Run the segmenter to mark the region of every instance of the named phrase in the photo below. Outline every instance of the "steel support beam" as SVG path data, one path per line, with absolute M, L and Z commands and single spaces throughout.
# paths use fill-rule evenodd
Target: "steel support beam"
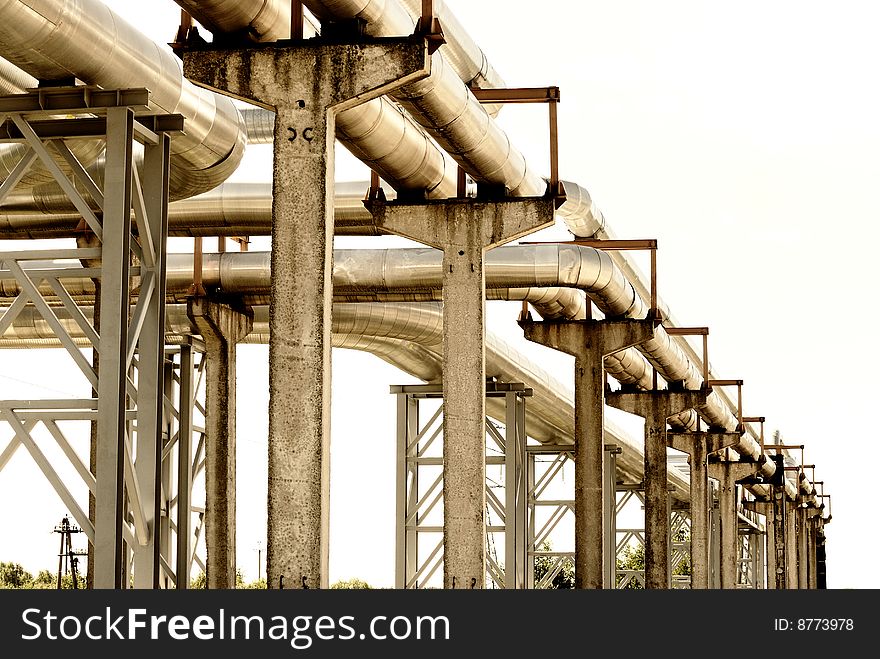
M 426 43 L 407 39 L 391 39 L 363 44 L 328 44 L 318 40 L 238 49 L 185 50 L 183 54 L 185 75 L 197 84 L 275 110 L 272 281 L 270 305 L 270 372 L 267 582 L 270 588 L 328 588 L 329 530 L 330 381 L 335 118 L 337 113 L 424 77 L 431 71 Z
M 397 476 L 395 588 L 425 588 L 442 561 L 443 542 L 425 544 L 425 539 L 441 534 L 443 529 L 435 510 L 443 494 L 442 483 L 446 476 L 446 468 L 441 446 L 445 441 L 443 434 L 443 405 L 429 418 L 420 411 L 420 403 L 425 400 L 442 398 L 442 384 L 392 386 L 391 392 L 397 395 Z M 507 589 L 526 588 L 528 551 L 527 540 L 528 491 L 525 416 L 526 400 L 533 392 L 521 384 L 488 382 L 484 396 L 491 399 L 502 399 L 505 424 L 503 438 L 487 417 L 484 425 L 484 452 L 490 443 L 503 452 L 501 456 L 494 454 L 484 456 L 485 463 L 503 467 L 504 498 L 493 498 L 492 506 L 503 520 L 504 524 L 488 527 L 483 546 L 489 543 L 489 534 L 503 532 L 505 537 L 505 552 L 503 570 L 499 573 L 493 563 L 487 571 L 497 584 Z M 428 548 L 429 552 L 420 552 L 420 548 Z M 483 488 L 490 488 L 487 480 Z
M 691 570 L 691 589 L 709 589 L 709 548 L 710 526 L 709 509 L 710 505 L 708 459 L 709 455 L 739 442 L 742 436 L 738 433 L 704 432 L 689 432 L 683 433 L 667 432 L 667 444 L 674 449 L 687 453 L 690 467 Z
M 444 421 L 444 588 L 483 588 L 485 584 L 485 417 L 485 288 L 484 255 L 487 250 L 553 224 L 555 205 L 552 197 L 488 202 L 460 199 L 418 204 L 371 202 L 370 207 L 376 226 L 384 230 L 443 250 L 443 365 Z
M 758 464 L 753 462 L 721 462 L 711 461 L 708 466 L 709 476 L 719 481 L 719 503 L 721 532 L 720 555 L 721 566 L 720 575 L 720 589 L 736 589 L 740 554 L 738 531 L 738 509 L 737 482 L 754 475 L 759 469 Z
M 205 519 L 205 538 L 207 551 L 206 580 L 208 589 L 235 589 L 236 575 L 236 414 L 236 360 L 237 344 L 251 331 L 253 324 L 253 311 L 243 306 L 216 302 L 204 297 L 193 297 L 187 301 L 187 315 L 197 328 L 205 343 L 207 362 L 205 444 L 206 466 L 205 482 L 206 494 Z
M 604 561 L 604 588 L 609 589 L 616 589 L 617 546 L 616 537 L 617 533 L 616 514 L 616 493 L 617 455 L 623 451 L 615 445 L 605 445 L 604 480 L 603 485 L 604 507 L 603 515 L 604 527 L 604 545 L 603 549 Z
M 708 390 L 692 391 L 663 390 L 639 392 L 607 392 L 606 402 L 611 406 L 641 417 L 645 419 L 644 453 L 645 511 L 645 588 L 650 589 L 667 589 L 671 587 L 669 562 L 670 556 L 670 537 L 669 528 L 666 424 L 669 417 L 705 403 Z
M 193 404 L 195 399 L 194 372 L 194 351 L 191 345 L 183 344 L 180 348 L 180 362 L 178 400 L 178 454 L 176 526 L 177 530 L 176 565 L 176 588 L 180 590 L 189 589 L 193 550 L 191 517 L 193 468 L 192 464 Z
M 141 281 L 152 280 L 149 297 L 141 301 L 144 311 L 136 344 L 138 356 L 137 427 L 137 457 L 135 466 L 149 532 L 148 543 L 133 547 L 134 582 L 135 588 L 158 588 L 160 583 L 161 460 L 163 422 L 165 339 L 166 244 L 167 240 L 170 152 L 170 136 L 160 132 L 157 144 L 144 144 L 143 177 L 132 170 L 134 197 L 137 201 L 135 215 L 142 244 Z
M 613 583 L 606 581 L 605 550 L 604 440 L 605 373 L 603 363 L 605 357 L 653 338 L 655 322 L 651 320 L 629 320 L 533 321 L 521 320 L 520 324 L 528 340 L 573 355 L 575 359 L 575 580 L 577 588 L 596 589 L 613 588 Z
M 126 516 L 123 498 L 123 471 L 125 432 L 125 358 L 128 334 L 130 229 L 132 162 L 133 114 L 129 108 L 114 108 L 107 111 L 107 141 L 104 192 L 104 229 L 102 238 L 101 335 L 99 347 L 101 376 L 98 388 L 98 425 L 96 474 L 97 486 L 96 497 L 95 588 L 122 588 L 126 563 L 123 550 L 122 525 Z

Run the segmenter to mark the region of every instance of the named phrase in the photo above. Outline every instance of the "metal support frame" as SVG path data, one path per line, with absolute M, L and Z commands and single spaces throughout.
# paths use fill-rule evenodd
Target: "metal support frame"
M 442 385 L 404 385 L 390 387 L 398 400 L 397 437 L 397 467 L 395 588 L 429 588 L 437 583 L 435 577 L 444 560 L 442 488 L 444 479 L 442 406 L 436 403 L 442 400 Z M 503 409 L 498 410 L 505 420 L 503 426 L 487 417 L 485 423 L 487 477 L 485 487 L 488 524 L 485 540 L 487 557 L 486 581 L 494 588 L 520 589 L 526 587 L 526 499 L 526 400 L 533 392 L 522 385 L 488 381 L 485 396 Z M 455 584 L 460 588 L 474 588 L 474 584 Z M 503 545 L 503 557 L 498 551 L 498 544 Z
M 615 490 L 615 545 L 614 549 L 615 577 L 613 588 L 620 589 L 646 589 L 646 570 L 644 564 L 647 542 L 645 506 L 646 501 L 643 483 L 617 483 Z M 690 531 L 690 519 L 682 509 L 675 508 L 671 495 L 667 494 L 666 501 L 666 512 L 669 523 L 668 544 L 667 548 L 670 558 L 670 587 L 679 589 L 690 588 L 690 576 L 682 574 L 672 575 L 687 559 L 690 551 L 689 542 L 686 538 Z M 642 563 L 642 568 L 624 567 L 634 563 Z M 627 526 L 619 526 L 623 522 Z
M 191 340 L 166 349 L 165 379 L 166 389 L 164 400 L 166 430 L 162 456 L 162 495 L 163 527 L 161 550 L 162 567 L 166 579 L 164 588 L 189 589 L 194 567 L 198 566 L 201 572 L 206 572 L 204 540 L 205 503 L 193 501 L 193 489 L 204 490 L 206 455 L 205 408 L 207 358 L 204 346 L 199 342 Z
M 130 581 L 139 588 L 155 588 L 160 582 L 158 533 L 163 374 L 165 271 L 170 133 L 181 129 L 183 118 L 177 115 L 135 117 L 146 110 L 150 94 L 145 90 L 100 90 L 88 87 L 46 89 L 0 98 L 0 140 L 24 145 L 22 159 L 0 188 L 0 201 L 10 193 L 37 161 L 51 174 L 80 213 L 87 230 L 97 239 L 94 247 L 0 252 L 0 278 L 14 279 L 22 291 L 10 306 L 0 311 L 0 335 L 6 332 L 19 313 L 29 305 L 35 308 L 57 336 L 98 397 L 89 399 L 0 401 L 1 421 L 13 429 L 15 441 L 25 446 L 93 544 L 95 553 L 94 585 L 98 588 L 124 588 Z M 59 444 L 97 499 L 94 524 L 79 506 L 76 494 L 63 483 L 41 450 L 33 429 L 41 423 Z M 94 475 L 78 460 L 62 427 L 66 422 L 97 420 L 96 467 Z M 101 323 L 96 328 L 65 288 L 64 279 L 84 277 L 101 280 Z M 83 137 L 105 137 L 106 153 L 103 186 L 98 184 L 66 143 Z M 100 373 L 87 361 L 59 319 L 59 309 L 73 318 L 99 356 Z M 28 272 L 30 262 L 57 259 L 57 270 Z M 134 168 L 134 141 L 144 144 L 143 168 Z M 130 292 L 137 285 L 140 291 L 136 307 L 129 309 Z M 54 119 L 61 112 L 69 118 Z
M 527 526 L 527 589 L 550 589 L 558 575 L 568 570 L 575 570 L 575 550 L 552 545 L 554 532 L 574 524 L 575 500 L 569 492 L 560 488 L 559 484 L 568 466 L 574 463 L 575 457 L 572 446 L 529 446 L 528 450 L 527 484 L 528 517 Z M 536 573 L 536 564 L 542 560 L 544 569 L 540 577 Z M 539 460 L 543 457 L 550 460 Z

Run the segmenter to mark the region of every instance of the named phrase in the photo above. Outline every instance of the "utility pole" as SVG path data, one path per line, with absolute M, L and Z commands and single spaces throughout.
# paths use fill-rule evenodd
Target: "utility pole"
M 62 589 L 62 576 L 70 573 L 72 577 L 72 586 L 74 590 L 78 588 L 78 556 L 87 555 L 87 552 L 74 550 L 72 544 L 72 535 L 76 533 L 81 533 L 82 529 L 76 526 L 70 524 L 69 518 L 65 515 L 60 524 L 54 528 L 54 532 L 60 534 L 59 564 L 57 573 L 56 588 Z

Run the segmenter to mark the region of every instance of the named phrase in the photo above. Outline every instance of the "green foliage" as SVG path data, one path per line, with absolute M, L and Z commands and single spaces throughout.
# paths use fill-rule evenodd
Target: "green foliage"
M 56 587 L 57 579 L 57 575 L 50 572 L 49 570 L 43 569 L 36 576 L 33 581 L 33 587 L 37 589 L 51 589 Z
M 32 575 L 25 570 L 20 564 L 10 562 L 8 563 L 0 563 L 0 588 L 7 589 L 12 589 L 29 588 L 33 580 Z
M 336 582 L 329 587 L 332 589 L 374 589 L 366 582 L 357 578 L 353 578 L 348 580 L 341 580 Z
M 207 589 L 207 581 L 205 572 L 200 572 L 195 578 L 191 579 L 190 585 L 190 589 Z
M 261 579 L 251 582 L 246 582 L 240 569 L 236 571 L 236 578 L 235 589 L 266 589 L 266 579 Z M 191 580 L 190 589 L 207 589 L 207 584 L 206 573 L 200 572 L 196 577 Z
M 617 558 L 617 587 L 620 588 L 626 577 L 621 571 L 645 571 L 645 550 L 644 545 L 640 543 L 634 546 L 630 545 L 624 550 L 623 556 Z M 672 576 L 687 576 L 691 574 L 691 567 L 689 558 L 684 558 L 672 571 Z M 690 537 L 688 530 L 683 528 L 673 537 L 673 542 L 680 543 L 685 543 L 689 541 Z M 629 581 L 622 589 L 643 589 L 642 583 L 634 579 Z
M 30 574 L 18 563 L 0 563 L 0 589 L 55 589 L 57 585 L 57 574 L 45 569 L 40 571 L 35 577 Z M 73 589 L 73 579 L 71 574 L 63 575 L 61 585 L 62 589 Z M 86 580 L 84 576 L 79 576 L 77 582 L 77 588 L 86 589 Z
M 575 586 L 575 573 L 572 561 L 568 560 L 564 560 L 560 570 L 553 578 L 548 588 L 553 589 L 573 589 Z M 534 562 L 534 580 L 537 585 L 553 568 L 557 561 L 558 557 L 540 555 L 535 557 Z M 538 551 L 547 552 L 552 551 L 549 541 L 545 541 L 538 547 Z

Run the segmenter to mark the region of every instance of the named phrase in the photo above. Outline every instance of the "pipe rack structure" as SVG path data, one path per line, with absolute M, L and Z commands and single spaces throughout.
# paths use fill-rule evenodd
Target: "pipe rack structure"
M 816 539 L 831 516 L 824 517 L 824 491 L 820 494 L 785 448 L 770 446 L 678 329 L 649 280 L 617 249 L 610 227 L 584 187 L 537 174 L 494 119 L 503 106 L 478 100 L 479 93 L 505 84 L 468 33 L 441 1 L 432 3 L 442 38 L 417 0 L 306 0 L 311 16 L 292 17 L 290 0 L 176 0 L 214 36 L 214 46 L 202 44 L 193 31 L 176 45 L 184 63 L 117 16 L 99 0 L 0 2 L 0 115 L 13 117 L 0 134 L 0 239 L 77 238 L 82 249 L 98 239 L 109 218 L 108 186 L 119 179 L 119 152 L 109 153 L 111 112 L 98 104 L 91 108 L 93 91 L 75 97 L 74 81 L 84 90 L 150 90 L 136 103 L 116 99 L 131 115 L 159 117 L 148 125 L 135 119 L 127 165 L 135 182 L 156 171 L 150 136 L 169 133 L 169 173 L 161 212 L 162 238 L 144 229 L 145 207 L 158 212 L 137 186 L 115 211 L 119 222 L 131 223 L 132 265 L 122 273 L 135 322 L 165 325 L 166 343 L 190 344 L 201 335 L 208 349 L 208 378 L 234 387 L 234 343 L 270 342 L 270 316 L 279 321 L 283 259 L 276 251 L 188 255 L 164 253 L 165 236 L 263 236 L 278 230 L 280 213 L 287 212 L 270 185 L 228 183 L 248 144 L 275 143 L 276 187 L 284 164 L 277 134 L 297 148 L 308 131 L 284 126 L 294 121 L 298 107 L 241 109 L 226 93 L 242 98 L 227 80 L 194 81 L 183 75 L 197 69 L 194 60 L 234 52 L 281 52 L 292 59 L 349 39 L 355 44 L 391 44 L 392 39 L 410 36 L 407 49 L 426 39 L 425 69 L 387 92 L 328 114 L 334 136 L 391 188 L 388 208 L 418 214 L 462 208 L 475 227 L 477 213 L 494 204 L 539 204 L 549 199 L 575 243 L 494 247 L 534 228 L 475 246 L 485 298 L 528 302 L 550 326 L 619 322 L 650 328 L 650 334 L 599 356 L 598 368 L 621 384 L 622 395 L 693 392 L 696 402 L 662 416 L 661 433 L 700 442 L 707 433 L 727 438 L 712 457 L 733 474 L 731 464 L 750 465 L 748 473 L 730 481 L 732 511 L 722 522 L 728 545 L 736 544 L 740 499 L 763 512 L 762 531 L 774 539 L 767 545 L 767 587 L 805 587 L 816 580 Z M 395 250 L 334 250 L 319 237 L 332 293 L 332 320 L 316 331 L 332 335 L 332 345 L 368 351 L 429 383 L 442 383 L 445 405 L 451 405 L 453 383 L 442 375 L 454 360 L 443 306 L 448 297 L 454 244 L 421 240 L 434 247 Z M 41 255 L 11 251 L 0 266 L 0 347 L 97 346 L 106 313 L 98 254 L 53 251 Z M 491 335 L 470 337 L 485 357 L 485 377 L 530 388 L 526 432 L 547 447 L 582 446 L 578 397 L 525 356 Z M 208 402 L 213 426 L 205 447 L 209 484 L 206 523 L 209 585 L 228 588 L 234 582 L 234 513 L 230 538 L 218 530 L 218 511 L 234 510 L 234 428 L 230 436 L 217 420 L 217 404 Z M 321 455 L 330 439 L 316 429 L 316 462 L 303 472 L 321 481 L 307 507 L 315 535 L 289 552 L 270 541 L 270 586 L 283 577 L 325 586 L 327 484 Z M 333 207 L 327 235 L 409 234 L 379 220 L 376 208 L 363 203 L 368 188 L 375 202 L 378 188 L 372 183 L 332 184 L 332 138 L 322 175 Z M 103 552 L 115 552 L 115 573 L 103 575 L 100 585 L 118 585 L 126 542 L 133 552 L 136 586 L 153 587 L 174 570 L 160 567 L 159 541 L 147 540 L 160 516 L 136 517 L 133 538 L 127 522 Z M 653 470 L 646 449 L 599 416 L 599 478 L 603 477 L 603 442 L 627 447 L 614 462 L 628 482 L 648 481 Z M 600 539 L 591 552 L 577 554 L 580 587 L 610 587 L 607 562 L 615 560 Z M 458 557 L 453 524 L 444 521 L 445 550 L 459 575 L 484 581 L 485 556 L 475 566 Z M 106 133 L 59 133 L 48 124 L 69 112 L 85 121 L 104 116 Z M 662 488 L 684 505 L 693 499 L 688 475 L 666 467 L 664 438 Z M 142 448 L 122 478 L 131 488 L 154 489 L 162 462 L 140 469 Z M 16 430 L 16 439 L 0 454 L 0 470 L 20 443 L 28 444 L 26 425 L 4 416 Z M 668 562 L 648 550 L 649 572 L 669 585 Z M 487 414 L 506 423 L 508 411 L 497 398 L 486 398 Z M 330 319 L 331 298 L 317 299 L 318 318 Z M 162 129 L 162 117 L 180 116 L 182 131 Z M 597 501 L 599 529 L 608 517 L 607 502 Z M 125 346 L 127 362 L 139 353 L 135 339 Z M 482 411 L 475 415 L 481 445 L 485 432 Z M 480 542 L 487 532 L 485 519 L 474 525 Z M 444 483 L 447 500 L 458 494 L 454 484 Z M 793 538 L 780 521 L 796 519 Z M 131 396 L 138 383 L 120 375 Z M 315 86 L 337 84 L 316 74 Z M 727 571 L 718 583 L 736 588 Z M 147 312 L 163 298 L 167 307 Z M 98 525 L 89 538 L 100 542 Z

